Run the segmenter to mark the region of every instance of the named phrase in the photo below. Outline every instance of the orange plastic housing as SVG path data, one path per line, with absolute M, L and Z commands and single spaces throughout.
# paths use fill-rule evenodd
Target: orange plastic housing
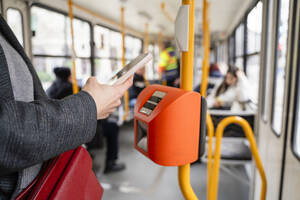
M 167 166 L 178 166 L 190 163 L 196 161 L 199 157 L 199 138 L 201 97 L 199 93 L 190 91 L 186 91 L 176 88 L 158 85 L 151 85 L 142 91 L 137 100 L 134 111 L 135 148 L 154 162 L 160 165 Z M 159 102 L 150 115 L 139 112 L 143 106 L 156 90 L 167 93 L 160 102 Z M 141 148 L 138 144 L 138 121 L 142 122 L 145 125 L 147 125 L 147 149 Z

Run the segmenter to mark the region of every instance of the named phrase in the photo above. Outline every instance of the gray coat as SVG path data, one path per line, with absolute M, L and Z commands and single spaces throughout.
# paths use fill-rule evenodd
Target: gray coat
M 6 59 L 2 48 L 0 45 L 0 177 L 8 177 L 12 174 L 20 172 L 23 169 L 48 160 L 64 152 L 77 147 L 82 144 L 90 141 L 93 137 L 96 131 L 97 117 L 96 106 L 92 97 L 87 93 L 82 91 L 77 94 L 61 100 L 53 100 L 48 98 L 43 89 L 39 79 L 29 59 L 26 55 L 22 47 L 2 17 L 0 15 L 0 31 L 7 41 L 12 45 L 25 61 L 32 76 L 34 87 L 34 101 L 28 103 L 20 101 L 16 101 L 14 97 Z M 1 190 L 0 192 L 0 200 L 1 198 Z

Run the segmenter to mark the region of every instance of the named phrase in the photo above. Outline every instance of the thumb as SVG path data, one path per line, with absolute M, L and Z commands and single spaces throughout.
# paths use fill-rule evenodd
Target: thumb
M 133 76 L 130 77 L 125 81 L 122 83 L 115 86 L 116 89 L 122 93 L 122 94 L 132 86 L 133 82 Z

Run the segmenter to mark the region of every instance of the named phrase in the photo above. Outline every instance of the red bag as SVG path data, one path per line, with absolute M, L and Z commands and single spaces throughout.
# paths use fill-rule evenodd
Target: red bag
M 64 200 L 72 199 L 89 200 L 97 200 L 102 199 L 103 189 L 101 186 L 92 170 L 92 160 L 89 154 L 86 149 L 80 146 L 77 149 L 68 151 L 53 159 L 49 161 L 49 163 L 43 169 L 38 176 L 23 192 L 19 194 L 16 200 L 43 200 L 47 199 Z

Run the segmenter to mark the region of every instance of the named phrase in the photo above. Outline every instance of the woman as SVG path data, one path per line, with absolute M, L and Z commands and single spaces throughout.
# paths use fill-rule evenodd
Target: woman
M 234 102 L 238 102 L 240 106 L 240 110 L 244 110 L 243 105 L 249 101 L 250 100 L 249 96 L 248 81 L 243 72 L 238 69 L 238 68 L 233 66 L 229 66 L 229 68 L 223 81 L 220 85 L 214 88 L 212 92 L 207 98 L 207 100 L 208 108 L 221 109 L 232 109 Z

